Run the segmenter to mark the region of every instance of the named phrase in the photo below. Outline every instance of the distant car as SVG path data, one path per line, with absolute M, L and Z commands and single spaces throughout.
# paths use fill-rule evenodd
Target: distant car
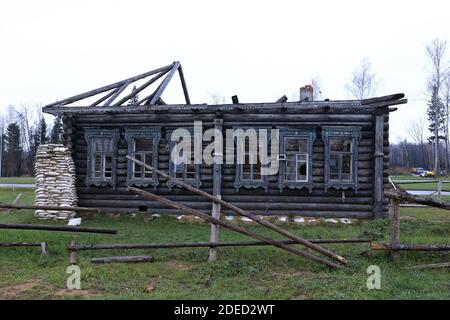
M 424 172 L 427 171 L 423 169 L 425 168 L 419 167 L 418 168 L 414 168 L 412 172 L 412 175 L 420 175 Z
M 419 175 L 422 177 L 435 177 L 434 171 L 426 171 L 426 170 L 422 172 Z

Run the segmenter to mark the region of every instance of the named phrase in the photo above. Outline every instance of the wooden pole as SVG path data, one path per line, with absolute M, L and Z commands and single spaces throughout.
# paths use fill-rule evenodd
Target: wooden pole
M 62 206 L 57 206 L 35 205 L 28 205 L 22 204 L 24 205 L 14 204 L 4 203 L 0 203 L 0 208 L 17 209 L 45 210 L 66 211 L 70 211 L 86 213 L 99 213 L 101 209 L 95 208 L 78 207 Z
M 386 250 L 409 251 L 450 251 L 450 245 L 448 244 L 398 244 L 394 247 L 393 245 L 388 243 L 384 243 L 372 242 L 370 246 L 372 250 Z
M 437 269 L 450 268 L 450 262 L 445 262 L 447 263 L 430 264 L 424 265 L 420 265 L 409 267 L 407 268 L 410 269 L 422 270 L 425 269 Z
M 0 248 L 3 247 L 40 247 L 42 256 L 43 255 L 46 255 L 48 252 L 48 246 L 46 242 L 42 242 L 38 243 L 34 242 L 0 242 Z
M 262 241 L 226 241 L 222 242 L 189 242 L 167 243 L 143 243 L 125 244 L 127 243 L 119 244 L 100 244 L 68 246 L 68 251 L 75 250 L 79 251 L 82 250 L 102 250 L 125 249 L 159 249 L 182 248 L 194 248 L 209 247 L 213 246 L 218 247 L 231 247 L 254 246 L 261 246 L 272 245 Z M 371 241 L 367 239 L 310 239 L 309 241 L 313 243 L 330 244 L 350 244 L 367 243 Z M 291 245 L 297 244 L 292 240 L 284 240 L 282 241 L 276 241 L 282 244 Z
M 266 237 L 257 234 L 235 225 L 230 224 L 221 220 L 216 219 L 206 214 L 183 205 L 154 194 L 134 187 L 130 187 L 127 189 L 145 198 L 152 200 L 157 201 L 170 207 L 181 211 L 186 214 L 196 216 L 205 220 L 223 227 L 273 245 L 280 248 L 311 260 L 328 266 L 332 268 L 341 268 L 341 266 L 332 262 L 323 259 L 289 246 L 285 245 Z
M 405 201 L 425 205 L 435 207 L 446 210 L 450 210 L 450 202 L 442 200 L 437 200 L 430 197 L 422 197 L 410 194 L 397 186 L 398 190 L 394 191 L 389 190 L 384 191 L 384 193 L 387 197 L 396 199 L 400 201 Z
M 222 171 L 222 164 L 223 154 L 216 154 L 216 161 L 213 166 L 213 195 L 220 199 L 221 197 Z M 211 224 L 211 234 L 210 241 L 213 243 L 217 243 L 219 240 L 219 227 L 215 224 Z M 216 202 L 212 202 L 212 210 L 211 214 L 214 219 L 220 219 L 221 205 Z M 217 261 L 217 247 L 211 247 L 209 251 L 209 261 Z M 222 132 L 223 119 L 215 119 L 214 121 L 215 125 L 215 129 Z
M 375 161 L 374 166 L 374 192 L 373 215 L 374 219 L 379 219 L 383 218 L 383 163 L 384 153 L 383 149 L 384 139 L 384 114 L 376 114 L 375 119 L 375 146 L 374 157 Z
M 113 257 L 108 257 L 92 258 L 91 261 L 93 263 L 130 263 L 149 262 L 153 262 L 154 260 L 153 256 L 117 256 Z
M 399 252 L 397 251 L 400 244 L 400 226 L 399 205 L 399 201 L 395 199 L 390 199 L 391 207 L 391 245 L 392 249 L 391 253 L 391 257 L 393 261 L 397 261 L 399 258 Z
M 75 250 L 71 250 L 70 253 L 69 260 L 69 264 L 72 265 L 76 265 L 77 263 L 77 251 Z M 72 247 L 76 247 L 76 242 L 77 241 L 73 240 L 70 242 L 70 246 Z
M 0 229 L 13 229 L 36 230 L 54 231 L 71 232 L 79 232 L 92 233 L 113 234 L 117 234 L 117 230 L 113 229 L 105 228 L 83 227 L 77 226 L 55 225 L 51 225 L 29 224 L 0 224 Z
M 176 183 L 176 184 L 185 188 L 188 190 L 198 194 L 204 196 L 212 201 L 222 205 L 222 206 L 226 207 L 240 215 L 248 218 L 254 221 L 287 237 L 308 248 L 330 257 L 335 260 L 343 264 L 348 264 L 347 260 L 343 257 L 338 255 L 331 251 L 314 244 L 303 239 L 271 223 L 245 211 L 232 204 L 227 202 L 201 190 L 185 183 L 179 179 L 174 178 L 159 170 L 151 166 L 132 157 L 127 155 L 126 158 L 136 163 L 157 173 L 163 177 L 170 179 Z

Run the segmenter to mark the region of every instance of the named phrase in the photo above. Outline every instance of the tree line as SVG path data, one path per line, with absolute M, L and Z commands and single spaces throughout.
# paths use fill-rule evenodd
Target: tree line
M 448 176 L 450 170 L 449 155 L 449 116 L 450 94 L 450 60 L 447 55 L 447 43 L 445 40 L 435 39 L 426 47 L 426 52 L 430 66 L 428 79 L 426 81 L 427 94 L 428 98 L 427 104 L 426 115 L 428 126 L 427 128 L 424 116 L 409 124 L 408 135 L 409 140 L 405 139 L 395 144 L 391 144 L 390 153 L 390 159 L 391 167 L 401 167 L 405 168 L 420 167 L 434 171 L 435 175 L 439 176 L 443 175 Z
M 1 176 L 6 177 L 13 177 L 27 175 L 33 175 L 34 169 L 34 160 L 39 145 L 50 143 L 61 143 L 63 130 L 61 118 L 59 117 L 54 118 L 53 123 L 49 124 L 43 116 L 40 105 L 33 108 L 29 106 L 23 105 L 19 107 L 9 106 L 7 114 L 0 119 L 0 154 Z

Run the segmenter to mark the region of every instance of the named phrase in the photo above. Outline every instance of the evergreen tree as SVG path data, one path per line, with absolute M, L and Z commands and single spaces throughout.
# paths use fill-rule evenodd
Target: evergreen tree
M 49 139 L 47 135 L 47 125 L 44 117 L 43 116 L 40 120 L 39 127 L 39 138 L 40 144 L 45 144 L 47 143 Z
M 445 138 L 440 134 L 444 132 L 445 124 L 445 107 L 439 95 L 439 91 L 437 86 L 433 84 L 432 88 L 432 93 L 430 101 L 428 103 L 427 114 L 429 122 L 429 130 L 431 135 L 427 140 L 434 145 L 435 159 L 434 163 L 434 167 L 435 175 L 439 176 L 440 172 L 439 151 L 439 140 L 443 140 Z
M 15 122 L 9 124 L 6 129 L 5 138 L 4 143 L 5 141 L 5 158 L 6 176 L 21 176 L 21 162 L 22 150 L 21 141 L 20 128 L 18 124 Z
M 63 142 L 62 141 L 62 131 L 63 133 L 62 126 L 62 122 L 60 117 L 56 117 L 50 134 L 50 142 L 55 144 Z
M 31 128 L 30 131 L 30 151 L 33 162 L 34 164 L 34 160 L 37 150 L 38 147 L 41 143 L 41 137 L 40 128 L 39 126 L 35 129 Z

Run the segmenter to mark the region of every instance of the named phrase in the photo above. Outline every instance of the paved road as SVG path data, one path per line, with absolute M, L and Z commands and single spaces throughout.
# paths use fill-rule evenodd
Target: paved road
M 16 188 L 34 188 L 35 186 L 35 184 L 0 184 L 0 189 L 1 187 Z

